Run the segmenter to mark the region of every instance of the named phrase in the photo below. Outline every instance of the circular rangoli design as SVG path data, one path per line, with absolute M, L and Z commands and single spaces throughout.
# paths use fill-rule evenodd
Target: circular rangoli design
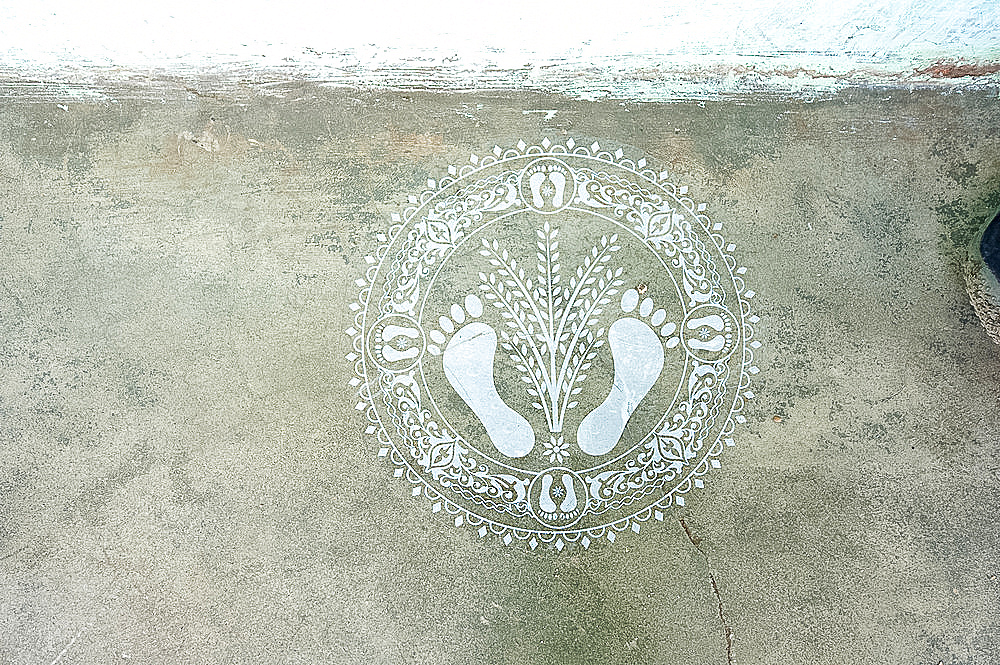
M 749 300 L 753 297 L 719 230 L 683 188 L 639 161 L 593 146 L 553 145 L 546 140 L 539 146 L 495 150 L 429 184 L 393 222 L 362 280 L 351 329 L 358 407 L 370 421 L 366 433 L 378 436 L 379 450 L 432 506 L 485 537 L 492 532 L 508 545 L 519 539 L 533 548 L 548 542 L 560 551 L 569 543 L 589 544 L 664 516 L 665 507 L 682 505 L 731 440 L 755 368 Z

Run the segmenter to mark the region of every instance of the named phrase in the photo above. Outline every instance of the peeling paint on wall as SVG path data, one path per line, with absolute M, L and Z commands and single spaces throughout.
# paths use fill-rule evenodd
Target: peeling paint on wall
M 344 7 L 308 0 L 294 0 L 276 5 L 259 2 L 214 5 L 185 0 L 158 7 L 122 7 L 108 0 L 82 5 L 64 0 L 53 3 L 0 7 L 0 77 L 21 81 L 32 78 L 92 91 L 109 82 L 167 77 L 262 83 L 293 78 L 340 85 L 448 89 L 519 89 L 555 91 L 586 99 L 605 97 L 652 99 L 698 98 L 766 92 L 800 95 L 826 94 L 847 86 L 996 86 L 1000 69 L 1000 4 L 981 0 L 935 3 L 922 0 L 823 2 L 756 0 L 742 3 L 621 0 L 611 11 L 562 0 L 542 4 L 516 0 L 498 6 L 447 0 L 431 5 L 385 0 Z

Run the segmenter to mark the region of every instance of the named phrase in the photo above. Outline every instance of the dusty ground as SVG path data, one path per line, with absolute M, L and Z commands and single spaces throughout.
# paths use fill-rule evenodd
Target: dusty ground
M 826 101 L 653 104 L 582 102 L 525 93 L 451 94 L 350 91 L 300 85 L 188 90 L 168 84 L 120 89 L 83 103 L 57 90 L 6 88 L 0 118 L 0 663 L 705 663 L 1000 663 L 1000 351 L 981 330 L 963 289 L 960 261 L 975 228 L 1000 202 L 1000 108 L 994 95 L 854 91 Z M 547 137 L 617 145 L 673 170 L 724 224 L 755 291 L 762 359 L 747 422 L 704 490 L 643 533 L 580 552 L 525 551 L 450 525 L 378 460 L 349 386 L 349 302 L 390 213 L 449 165 L 500 146 Z

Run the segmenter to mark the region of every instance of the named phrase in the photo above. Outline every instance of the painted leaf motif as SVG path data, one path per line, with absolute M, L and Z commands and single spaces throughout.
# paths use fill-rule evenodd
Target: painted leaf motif
M 438 468 L 450 466 L 454 458 L 455 453 L 456 441 L 445 441 L 432 446 L 430 453 L 429 468 Z
M 449 245 L 453 243 L 452 233 L 450 227 L 444 222 L 428 219 L 426 223 L 427 235 L 430 240 L 436 243 L 444 245 Z

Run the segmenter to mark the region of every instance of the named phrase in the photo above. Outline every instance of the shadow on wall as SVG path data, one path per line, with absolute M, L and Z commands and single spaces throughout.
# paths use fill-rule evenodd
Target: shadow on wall
M 971 300 L 976 312 L 993 341 L 1000 345 L 1000 210 L 975 238 L 969 252 L 970 256 L 966 273 L 967 284 Z

